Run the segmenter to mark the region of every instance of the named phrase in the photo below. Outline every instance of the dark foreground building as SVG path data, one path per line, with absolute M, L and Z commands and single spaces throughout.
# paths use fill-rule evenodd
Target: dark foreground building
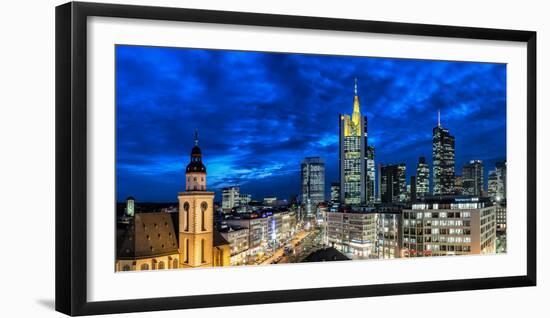
M 314 262 L 335 261 L 340 261 L 351 260 L 336 249 L 332 247 L 328 247 L 328 248 L 321 249 L 314 252 L 307 256 L 303 261 L 304 262 Z

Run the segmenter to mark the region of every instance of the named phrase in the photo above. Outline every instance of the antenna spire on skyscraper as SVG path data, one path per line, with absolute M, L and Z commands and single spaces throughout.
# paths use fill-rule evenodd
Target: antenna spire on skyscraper
M 438 109 L 438 121 L 437 126 L 440 127 L 441 126 L 440 123 L 440 109 Z
M 195 146 L 198 146 L 198 129 L 195 129 Z
M 358 92 L 357 87 L 357 78 L 355 78 L 354 92 L 357 97 Z

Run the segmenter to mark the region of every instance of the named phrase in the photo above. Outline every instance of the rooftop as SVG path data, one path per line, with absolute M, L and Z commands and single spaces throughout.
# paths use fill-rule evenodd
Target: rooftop
M 126 227 L 117 232 L 117 257 L 121 259 L 135 259 L 148 258 L 178 253 L 178 247 L 176 231 L 170 213 L 138 213 L 134 216 Z
M 341 261 L 350 260 L 350 259 L 333 247 L 327 247 L 329 248 L 320 249 L 308 255 L 303 261 L 304 262 L 312 262 L 333 261 Z

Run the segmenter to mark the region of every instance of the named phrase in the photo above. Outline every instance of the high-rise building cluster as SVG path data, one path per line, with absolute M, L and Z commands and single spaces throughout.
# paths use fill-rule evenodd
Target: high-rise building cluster
M 361 113 L 357 79 L 355 79 L 352 114 L 339 114 L 339 179 L 330 183 L 330 192 L 326 194 L 325 162 L 321 157 L 307 156 L 300 163 L 300 195 L 292 195 L 289 200 L 271 195 L 255 201 L 251 195 L 241 192 L 241 184 L 221 188 L 221 204 L 214 201 L 215 193 L 207 190 L 206 171 L 197 135 L 185 173 L 185 191 L 178 193 L 177 213 L 145 213 L 136 208 L 135 198 L 129 197 L 119 220 L 116 271 L 296 262 L 308 259 L 321 259 L 325 260 L 389 258 L 498 253 L 506 252 L 506 161 L 498 162 L 485 179 L 483 160 L 471 160 L 461 167 L 461 175 L 455 174 L 455 137 L 441 123 L 441 116 L 438 110 L 437 124 L 432 131 L 432 168 L 424 156 L 419 156 L 416 167 L 410 167 L 413 175 L 407 180 L 407 168 L 404 162 L 382 163 L 375 161 L 375 146 L 368 143 L 368 118 Z
M 455 137 L 441 123 L 441 115 L 438 110 L 437 124 L 432 131 L 432 170 L 423 155 L 419 157 L 415 172 L 407 185 L 406 167 L 405 163 L 379 164 L 377 170 L 374 161 L 374 146 L 367 143 L 367 117 L 361 116 L 357 80 L 355 84 L 352 116 L 340 114 L 340 142 L 339 161 L 340 181 L 331 187 L 331 207 L 327 215 L 325 242 L 357 258 L 383 258 L 470 254 L 475 253 L 496 253 L 500 234 L 505 234 L 506 206 L 506 162 L 499 162 L 489 174 L 487 191 L 485 187 L 484 169 L 482 160 L 471 160 L 462 167 L 462 175 L 455 175 Z M 333 193 L 338 184 L 340 192 L 338 197 Z

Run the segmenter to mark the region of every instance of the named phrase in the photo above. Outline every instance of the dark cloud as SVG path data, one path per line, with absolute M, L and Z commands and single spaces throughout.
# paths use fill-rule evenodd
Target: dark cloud
M 215 189 L 231 184 L 240 184 L 242 189 L 259 198 L 270 195 L 286 198 L 290 195 L 299 193 L 299 165 L 304 156 L 322 156 L 327 166 L 326 186 L 338 179 L 338 115 L 352 111 L 354 77 L 358 78 L 362 112 L 369 117 L 369 139 L 376 148 L 376 161 L 381 163 L 406 162 L 409 175 L 413 175 L 417 158 L 424 155 L 431 163 L 431 132 L 436 123 L 437 109 L 441 110 L 443 124 L 456 136 L 457 172 L 465 162 L 474 159 L 487 160 L 486 171 L 493 168 L 494 162 L 506 157 L 506 65 L 495 64 L 273 53 L 125 46 L 116 46 L 116 85 L 117 199 L 132 195 L 143 201 L 174 201 L 177 193 L 184 188 L 184 168 L 188 161 L 195 128 L 199 128 L 200 142 L 208 172 L 208 185 Z

